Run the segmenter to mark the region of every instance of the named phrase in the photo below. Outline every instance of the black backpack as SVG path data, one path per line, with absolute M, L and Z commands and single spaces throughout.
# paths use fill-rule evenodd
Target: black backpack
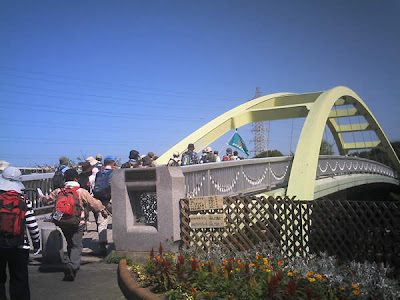
M 53 180 L 53 190 L 55 190 L 57 188 L 63 188 L 65 183 L 64 177 L 64 173 L 63 170 L 68 167 L 65 166 L 65 167 L 61 169 L 62 168 L 57 168 L 54 175 Z
M 100 200 L 110 200 L 111 198 L 111 188 L 110 181 L 112 177 L 113 173 L 113 170 L 105 169 L 102 170 L 96 174 L 95 184 L 93 192 L 94 193 L 94 197 Z
M 90 191 L 90 187 L 89 178 L 91 174 L 92 173 L 86 172 L 84 173 L 80 173 L 79 176 L 78 180 L 80 187 L 87 190 L 88 191 Z

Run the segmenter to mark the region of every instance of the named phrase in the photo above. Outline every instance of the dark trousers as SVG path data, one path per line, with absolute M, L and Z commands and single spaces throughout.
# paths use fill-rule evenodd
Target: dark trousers
M 29 250 L 14 248 L 0 248 L 0 300 L 5 300 L 8 298 L 6 296 L 5 285 L 7 278 L 6 268 L 8 267 L 10 277 L 9 290 L 11 300 L 29 300 L 30 298 L 29 278 L 28 273 Z
M 67 250 L 69 258 L 68 264 L 75 270 L 79 269 L 82 253 L 83 248 L 82 241 L 85 225 L 81 225 L 77 228 L 61 228 L 67 242 Z

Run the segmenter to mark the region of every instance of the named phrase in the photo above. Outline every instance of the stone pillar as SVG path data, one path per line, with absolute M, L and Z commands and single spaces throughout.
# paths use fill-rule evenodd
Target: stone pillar
M 150 251 L 151 248 L 158 249 L 160 243 L 172 238 L 176 241 L 180 240 L 180 221 L 179 200 L 185 197 L 185 180 L 180 167 L 174 167 L 160 166 L 155 168 L 139 169 L 121 169 L 115 171 L 112 180 L 113 230 L 113 239 L 117 251 Z M 155 192 L 157 197 L 157 216 L 158 222 L 154 226 L 143 223 L 140 219 L 140 204 L 139 206 L 140 199 L 138 195 L 143 192 Z

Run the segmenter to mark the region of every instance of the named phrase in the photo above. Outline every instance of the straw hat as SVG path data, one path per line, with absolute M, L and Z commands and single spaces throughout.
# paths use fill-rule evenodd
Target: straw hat
M 97 164 L 99 162 L 92 156 L 88 156 L 90 157 L 86 158 L 86 162 L 89 162 L 91 166 L 93 166 Z

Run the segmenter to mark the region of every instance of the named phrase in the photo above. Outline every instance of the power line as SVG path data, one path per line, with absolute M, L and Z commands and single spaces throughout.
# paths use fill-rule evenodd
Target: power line
M 156 118 L 159 120 L 176 122 L 177 118 L 173 116 L 157 115 L 148 115 L 129 113 L 122 112 L 120 113 L 116 113 L 101 111 L 89 110 L 91 111 L 78 111 L 68 110 L 64 107 L 58 107 L 52 106 L 51 109 L 36 109 L 36 107 L 48 107 L 44 105 L 36 105 L 33 107 L 29 104 L 18 104 L 19 105 L 28 107 L 23 109 L 25 110 L 42 112 L 59 113 L 62 111 L 64 115 L 82 115 L 87 117 L 89 116 L 102 117 L 100 116 L 107 117 L 115 117 L 120 118 L 131 119 L 134 117 L 137 119 L 146 119 L 150 120 Z M 195 120 L 204 121 L 206 118 L 187 118 L 179 116 L 179 121 L 189 121 L 191 122 Z M 15 110 L 20 110 L 16 107 L 12 107 L 5 105 L 1 105 L 0 107 Z
M 60 93 L 65 94 L 71 94 L 85 97 L 86 98 L 68 97 L 56 95 L 51 95 L 43 93 L 34 93 L 36 92 L 10 90 L 2 89 L 1 92 L 6 93 L 20 94 L 33 96 L 37 96 L 51 98 L 61 99 L 65 99 L 69 101 L 86 101 L 85 105 L 90 103 L 87 102 L 92 102 L 93 104 L 97 104 L 102 103 L 109 104 L 111 99 L 113 99 L 113 104 L 133 105 L 137 105 L 139 101 L 131 98 L 127 98 L 111 96 L 94 95 L 69 92 L 59 91 Z M 158 101 L 152 100 L 151 103 L 153 104 L 146 103 L 140 104 L 141 107 L 158 108 L 166 108 L 171 107 L 170 101 Z M 185 110 L 187 107 L 174 105 L 174 110 Z M 190 107 L 203 107 L 203 105 L 199 105 L 195 103 Z M 96 99 L 95 101 L 91 100 L 93 98 L 106 98 L 103 100 Z M 44 89 L 47 90 L 58 91 L 51 89 Z M 218 107 L 214 107 L 214 109 L 219 109 Z M 225 110 L 225 107 L 219 107 Z M 124 100 L 122 101 L 114 101 L 116 100 Z
M 115 86 L 120 86 L 133 89 L 138 89 L 156 91 L 167 93 L 171 96 L 182 97 L 186 97 L 189 95 L 200 97 L 208 97 L 227 98 L 231 99 L 232 98 L 243 99 L 243 97 L 237 96 L 230 96 L 211 94 L 204 94 L 189 92 L 174 91 L 162 89 L 151 87 L 143 87 L 132 85 L 119 83 Z M 95 82 L 91 85 L 99 86 L 99 84 L 102 88 L 113 89 L 117 88 L 111 88 L 108 86 L 104 86 L 105 84 L 109 85 L 111 82 L 89 79 L 85 79 L 68 76 L 63 75 L 40 72 L 21 71 L 16 69 L 11 69 L 11 72 L 16 72 L 24 74 L 44 74 L 45 76 L 58 77 L 65 78 L 70 80 L 79 81 L 85 80 L 86 86 L 88 83 Z M 59 81 L 51 79 L 35 78 L 13 74 L 11 76 L 33 80 L 45 81 L 66 84 L 67 82 L 63 81 Z M 166 95 L 166 94 L 152 92 L 151 94 Z M 0 66 L 0 69 L 6 69 L 10 70 L 10 68 Z M 5 72 L 10 72 L 6 70 L 7 71 L 0 70 L 0 71 Z M 5 75 L 10 76 L 10 73 Z

